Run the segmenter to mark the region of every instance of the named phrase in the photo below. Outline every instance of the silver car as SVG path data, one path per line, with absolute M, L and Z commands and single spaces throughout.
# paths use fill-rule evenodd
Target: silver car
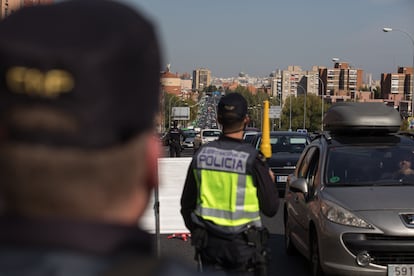
M 219 129 L 202 129 L 195 137 L 193 144 L 194 151 L 197 151 L 202 145 L 215 140 L 219 139 L 219 138 L 222 133 L 223 132 Z
M 193 148 L 194 146 L 194 141 L 195 137 L 186 137 L 182 143 L 182 147 L 185 148 Z
M 412 133 L 395 133 L 396 127 L 375 129 L 365 128 L 354 129 L 343 126 L 346 131 L 325 132 L 316 137 L 304 151 L 297 165 L 295 172 L 288 177 L 284 209 L 285 241 L 287 254 L 299 253 L 310 260 L 312 275 L 369 275 L 414 276 L 414 169 L 410 164 L 414 165 L 414 138 Z M 368 122 L 366 120 L 356 122 Z

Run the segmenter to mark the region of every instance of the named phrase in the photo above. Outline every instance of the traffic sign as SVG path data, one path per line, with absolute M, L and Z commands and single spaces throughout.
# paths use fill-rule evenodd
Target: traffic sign
M 172 107 L 172 116 L 171 114 L 172 120 L 189 120 L 190 118 L 190 108 L 188 107 Z
M 281 108 L 282 110 L 281 106 L 270 106 L 269 111 L 269 118 L 272 119 L 279 119 L 281 114 Z

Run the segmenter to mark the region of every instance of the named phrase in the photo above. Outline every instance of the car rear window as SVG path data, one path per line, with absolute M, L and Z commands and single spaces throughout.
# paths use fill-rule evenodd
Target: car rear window
M 292 137 L 290 140 L 290 144 L 306 144 L 306 138 L 302 137 Z
M 196 136 L 196 132 L 184 132 L 184 135 L 187 137 L 195 137 Z
M 203 134 L 204 137 L 215 137 L 220 136 L 221 132 L 219 131 L 204 131 Z
M 307 142 L 306 138 L 304 137 L 295 137 L 283 136 L 281 137 L 270 137 L 270 143 L 273 144 L 283 143 L 288 144 L 306 144 Z
M 284 153 L 288 153 L 301 154 L 308 142 L 307 138 L 304 136 L 292 136 L 286 135 L 284 136 L 276 136 L 270 137 L 270 145 L 271 143 L 272 154 Z M 261 140 L 260 142 L 259 140 L 258 147 L 260 147 Z

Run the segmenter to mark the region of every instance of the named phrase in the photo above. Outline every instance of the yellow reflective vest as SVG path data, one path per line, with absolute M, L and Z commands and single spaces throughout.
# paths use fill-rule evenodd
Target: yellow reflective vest
M 193 171 L 195 175 L 198 191 L 197 204 L 195 214 L 204 220 L 213 224 L 223 232 L 228 233 L 238 233 L 244 230 L 249 226 L 261 227 L 262 225 L 259 210 L 259 203 L 257 195 L 257 189 L 253 180 L 252 169 L 258 152 L 249 144 L 237 143 L 229 141 L 218 140 L 209 143 L 201 148 L 194 157 L 196 162 Z

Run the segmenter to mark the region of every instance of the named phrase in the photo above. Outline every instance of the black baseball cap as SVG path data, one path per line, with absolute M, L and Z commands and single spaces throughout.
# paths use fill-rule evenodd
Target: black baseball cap
M 234 92 L 224 95 L 220 100 L 218 104 L 217 111 L 219 120 L 224 123 L 228 123 L 237 121 L 241 121 L 247 114 L 247 101 L 240 93 Z
M 133 137 L 154 127 L 154 118 L 159 109 L 161 57 L 155 25 L 139 11 L 125 4 L 107 0 L 71 0 L 48 5 L 40 5 L 22 8 L 4 19 L 0 23 L 0 115 L 1 129 L 5 140 L 64 147 L 101 148 L 123 143 Z

